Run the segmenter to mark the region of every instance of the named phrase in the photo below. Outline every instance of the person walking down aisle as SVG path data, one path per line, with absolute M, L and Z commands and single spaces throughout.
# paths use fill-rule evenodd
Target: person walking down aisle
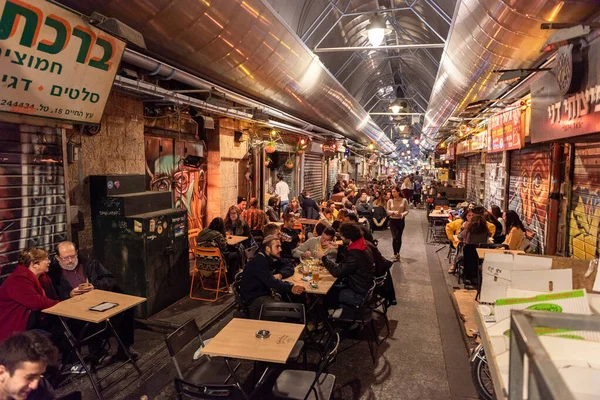
M 283 211 L 289 203 L 289 196 L 290 190 L 288 184 L 284 180 L 283 174 L 277 174 L 278 182 L 275 187 L 275 193 L 280 199 L 280 206 Z
M 400 261 L 400 253 L 402 242 L 402 235 L 405 227 L 405 223 L 404 219 L 409 212 L 409 204 L 402 194 L 399 188 L 395 187 L 392 191 L 392 198 L 387 203 L 387 212 L 390 218 L 389 222 L 393 240 L 392 244 L 395 261 Z

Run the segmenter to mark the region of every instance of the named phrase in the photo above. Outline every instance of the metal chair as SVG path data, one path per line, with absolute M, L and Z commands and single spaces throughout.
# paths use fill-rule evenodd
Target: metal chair
M 379 335 L 375 335 L 376 343 L 379 345 L 385 341 L 388 337 L 390 333 L 390 329 L 389 320 L 387 313 L 388 308 L 387 301 L 380 293 L 379 290 L 384 287 L 385 282 L 388 277 L 388 272 L 386 272 L 381 276 L 373 278 L 375 283 L 374 295 L 370 302 L 366 304 L 372 311 L 378 314 L 383 316 L 387 331 L 386 335 L 381 339 L 379 339 Z
M 212 302 L 218 301 L 219 293 L 229 293 L 229 286 L 226 274 L 226 267 L 220 249 L 215 247 L 200 247 L 196 246 L 193 250 L 194 258 L 194 271 L 192 275 L 192 279 L 190 289 L 190 299 Z M 210 298 L 194 297 L 193 295 L 194 283 L 196 274 L 198 275 L 200 280 L 202 289 L 211 292 L 215 292 L 215 298 Z M 216 288 L 207 288 L 204 284 L 204 279 L 203 272 L 212 273 L 217 275 L 217 281 Z M 225 281 L 225 288 L 221 289 L 221 277 L 224 277 Z
M 210 385 L 202 384 L 196 385 L 176 378 L 174 382 L 178 400 L 189 399 L 216 400 L 226 399 L 235 400 L 246 400 L 244 393 L 240 390 L 238 386 L 234 384 L 224 385 Z
M 249 313 L 248 304 L 243 298 L 241 294 L 241 284 L 243 271 L 238 271 L 234 278 L 234 281 L 231 286 L 233 292 L 237 303 L 239 312 L 243 318 L 249 318 Z
M 227 383 L 231 377 L 231 373 L 226 364 L 224 359 L 219 357 L 201 357 L 202 362 L 196 363 L 197 365 L 190 369 L 188 373 L 183 373 L 178 361 L 178 356 L 186 347 L 194 342 L 199 343 L 201 349 L 206 344 L 194 319 L 190 319 L 175 331 L 166 337 L 165 342 L 170 356 L 177 372 L 177 379 L 183 385 L 200 385 L 207 384 L 222 385 Z M 182 398 L 178 391 L 178 398 Z M 239 363 L 235 368 L 239 368 Z M 206 398 L 204 397 L 195 397 L 198 398 Z
M 338 333 L 334 333 L 328 343 L 328 353 L 322 359 L 316 371 L 294 370 L 284 370 L 277 378 L 272 390 L 273 395 L 278 398 L 300 400 L 314 399 L 317 400 L 326 400 L 331 398 L 336 378 L 334 374 L 324 373 L 327 369 L 334 361 L 339 349 L 340 337 Z
M 188 235 L 189 249 L 190 259 L 193 255 L 193 249 L 197 246 L 196 239 L 199 234 L 202 230 L 198 228 L 188 229 Z
M 376 285 L 375 280 L 372 286 L 365 295 L 360 305 L 355 307 L 342 307 L 340 313 L 337 309 L 330 317 L 334 322 L 345 324 L 358 324 L 361 331 L 369 324 L 371 327 L 371 333 L 376 344 L 377 342 L 377 335 L 372 316 L 373 310 L 367 306 L 368 302 L 371 301 Z M 367 337 L 367 341 L 373 362 L 375 363 L 375 352 L 374 345 Z
M 306 321 L 305 308 L 303 304 L 282 302 L 270 302 L 268 303 L 262 304 L 258 320 L 270 320 L 299 323 L 306 325 Z M 303 366 L 306 370 L 307 360 L 307 356 L 303 340 L 298 340 L 292 350 L 287 360 L 295 360 L 299 358 L 302 353 L 303 356 Z

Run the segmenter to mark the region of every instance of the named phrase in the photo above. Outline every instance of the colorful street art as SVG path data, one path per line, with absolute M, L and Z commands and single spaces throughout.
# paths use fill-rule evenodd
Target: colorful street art
M 592 144 L 584 144 L 576 146 L 574 165 L 573 184 L 569 229 L 569 252 L 574 258 L 588 260 L 598 257 L 600 220 L 600 167 L 597 163 L 600 159 L 600 144 L 594 143 Z
M 66 214 L 66 201 L 62 152 L 62 138 L 56 130 L 22 125 L 0 124 L 0 263 L 1 273 L 7 273 L 16 262 L 20 250 L 33 246 L 41 247 L 52 252 L 57 244 L 67 239 Z M 7 270 L 2 266 L 8 266 Z
M 526 228 L 526 235 L 530 242 L 530 250 L 536 253 L 544 254 L 546 237 L 548 196 L 549 192 L 549 173 L 550 153 L 548 148 L 516 151 L 511 154 L 509 202 L 508 208 L 517 212 Z
M 206 226 L 207 182 L 206 178 L 207 173 L 205 164 L 199 168 L 184 166 L 183 159 L 188 155 L 202 155 L 202 147 L 199 143 L 182 142 L 174 139 L 156 138 L 147 138 L 146 155 L 146 169 L 149 179 L 149 189 L 157 191 L 172 191 L 174 204 L 177 209 L 186 209 L 188 213 L 188 229 L 202 229 Z M 158 148 L 167 151 L 152 152 L 152 144 L 148 145 L 148 140 L 161 142 Z M 178 152 L 181 150 L 181 154 L 174 154 L 173 149 Z M 170 143 L 165 146 L 165 141 Z M 164 154 L 170 150 L 170 154 Z M 185 154 L 184 148 L 188 150 Z

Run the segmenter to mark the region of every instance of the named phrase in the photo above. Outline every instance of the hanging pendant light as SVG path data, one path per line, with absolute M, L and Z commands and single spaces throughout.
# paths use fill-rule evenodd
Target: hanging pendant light
M 369 24 L 366 29 L 367 36 L 370 43 L 374 48 L 380 46 L 384 39 L 386 33 L 389 33 L 390 30 L 386 28 L 385 19 L 381 16 L 377 14 L 371 18 Z

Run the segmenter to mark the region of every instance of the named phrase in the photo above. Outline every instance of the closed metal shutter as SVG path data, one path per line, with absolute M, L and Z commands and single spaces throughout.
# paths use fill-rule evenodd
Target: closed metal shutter
M 466 189 L 467 187 L 466 199 L 468 202 L 472 202 L 478 204 L 482 204 L 484 195 L 485 170 L 484 166 L 481 162 L 481 155 L 477 154 L 468 158 L 467 175 L 467 182 Z
M 467 169 L 467 159 L 463 157 L 458 158 L 457 167 L 457 171 L 456 182 L 457 186 L 462 187 L 466 187 Z
M 489 210 L 492 205 L 499 206 L 502 211 L 505 207 L 504 191 L 505 185 L 505 167 L 503 153 L 504 152 L 486 153 L 485 176 L 485 197 L 483 203 L 484 207 Z
M 550 155 L 549 146 L 536 146 L 530 148 L 511 152 L 509 195 L 508 209 L 513 210 L 519 215 L 527 231 L 527 236 L 534 252 L 544 254 L 546 242 L 547 222 L 547 212 L 549 188 L 549 175 Z
M 50 128 L 0 123 L 0 267 L 13 265 L 17 262 L 19 251 L 32 246 L 40 247 L 50 252 L 54 252 L 56 245 L 62 241 L 67 240 L 67 207 L 64 175 L 61 130 Z
M 321 154 L 313 153 L 305 153 L 304 157 L 304 187 L 308 192 L 313 200 L 319 202 L 323 200 L 323 190 L 324 186 L 323 177 L 323 158 Z
M 592 259 L 598 256 L 598 236 L 600 225 L 600 143 L 587 143 L 575 145 L 575 156 L 569 227 L 569 253 L 577 259 Z

